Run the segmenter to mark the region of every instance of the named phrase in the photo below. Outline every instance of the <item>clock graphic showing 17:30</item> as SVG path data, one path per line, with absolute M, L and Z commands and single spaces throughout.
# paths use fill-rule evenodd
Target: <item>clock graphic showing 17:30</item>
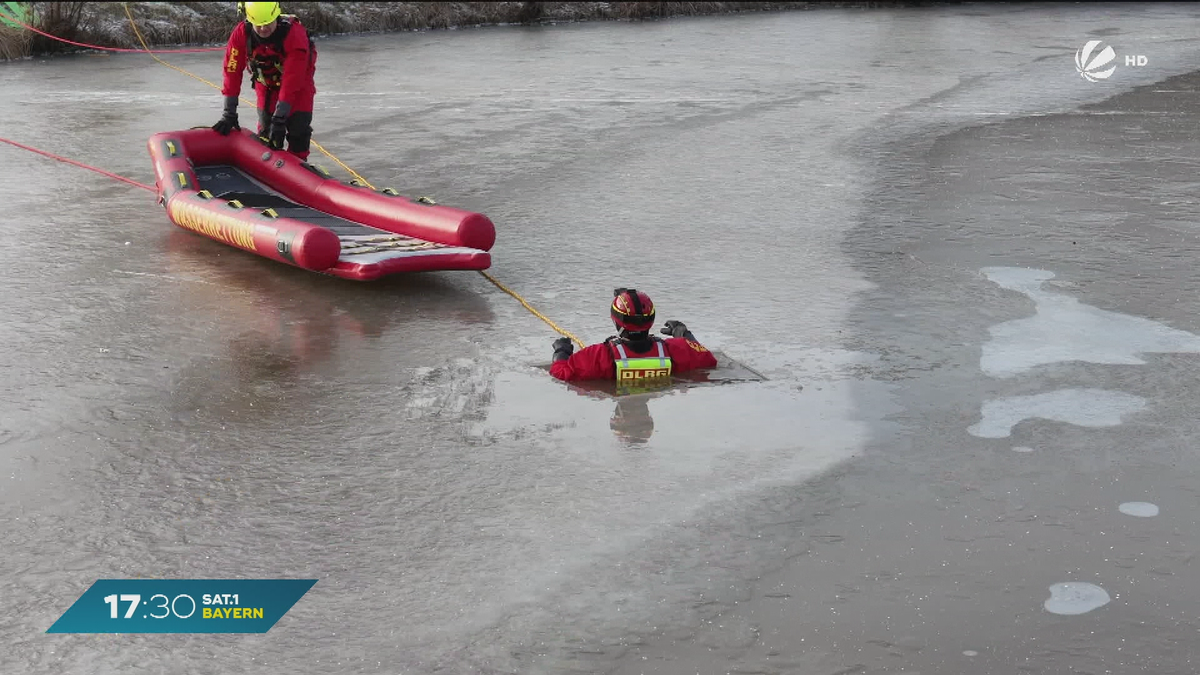
M 49 633 L 266 633 L 317 583 L 315 579 L 100 579 L 93 583 L 46 632 Z

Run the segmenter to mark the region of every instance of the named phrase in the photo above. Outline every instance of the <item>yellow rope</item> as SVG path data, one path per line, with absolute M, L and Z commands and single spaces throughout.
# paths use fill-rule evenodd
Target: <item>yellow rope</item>
M 219 90 L 221 87 L 205 79 L 173 65 L 158 57 L 149 47 L 137 27 L 128 7 L 128 3 L 123 2 L 122 6 L 129 19 L 131 26 L 140 42 L 142 46 L 151 57 L 159 63 L 195 79 Z M 257 107 L 257 103 L 244 98 L 238 97 L 244 102 L 250 105 Z
M 533 307 L 519 295 L 505 286 L 493 277 L 484 271 L 479 270 L 479 273 L 486 278 L 503 291 L 516 299 L 528 310 L 533 314 L 544 321 L 555 330 L 561 334 L 571 339 L 582 348 L 586 345 L 577 337 L 560 327 L 547 317 L 542 314 Z
M 315 147 L 340 166 L 355 177 L 365 185 L 372 189 L 377 189 L 363 177 L 352 169 L 331 153 L 326 150 L 318 143 L 314 140 L 310 140 L 311 145 Z
M 586 346 L 584 342 L 571 333 L 560 327 L 533 307 L 518 294 L 507 287 L 483 270 L 479 270 L 479 273 L 500 289 L 514 298 L 534 315 L 542 320 L 557 332 L 578 344 L 581 349 Z M 217 85 L 161 59 L 150 49 L 137 27 L 128 7 L 128 3 L 123 2 L 122 6 L 139 41 L 148 54 L 159 63 L 204 83 L 215 89 L 222 89 Z M 314 140 L 311 144 L 344 169 L 371 189 L 376 189 L 373 185 L 331 153 L 326 150 Z M 240 96 L 238 99 L 257 108 L 257 101 L 251 101 Z

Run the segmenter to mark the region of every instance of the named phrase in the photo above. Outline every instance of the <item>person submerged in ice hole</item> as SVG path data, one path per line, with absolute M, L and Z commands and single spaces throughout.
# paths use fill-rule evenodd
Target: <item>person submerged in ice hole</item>
M 609 311 L 618 333 L 599 343 L 588 346 L 576 353 L 571 338 L 563 337 L 553 341 L 553 360 L 550 371 L 552 376 L 563 381 L 598 380 L 616 381 L 619 394 L 660 389 L 662 383 L 669 383 L 671 374 L 718 366 L 715 356 L 699 342 L 683 322 L 672 320 L 666 322 L 660 332 L 669 336 L 665 339 L 650 334 L 656 316 L 654 304 L 646 293 L 635 289 L 617 288 Z

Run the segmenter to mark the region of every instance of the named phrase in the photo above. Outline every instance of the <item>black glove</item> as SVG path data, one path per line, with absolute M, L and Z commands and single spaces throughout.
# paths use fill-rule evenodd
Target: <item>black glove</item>
M 669 320 L 664 323 L 661 333 L 677 338 L 682 337 L 687 337 L 691 333 L 683 322 L 675 320 Z
M 240 126 L 238 121 L 237 108 L 238 100 L 237 96 L 225 97 L 224 111 L 220 121 L 211 128 L 224 136 L 228 135 L 233 130 L 240 130 Z
M 273 117 L 269 131 L 268 142 L 269 146 L 275 149 L 280 150 L 284 149 L 284 144 L 286 133 L 286 120 L 278 117 Z
M 553 361 L 567 360 L 573 354 L 574 346 L 570 338 L 564 337 L 555 340 L 553 344 L 554 351 Z
M 272 148 L 280 150 L 284 149 L 284 142 L 287 130 L 286 123 L 291 110 L 291 105 L 283 101 L 276 104 L 268 132 L 268 143 Z

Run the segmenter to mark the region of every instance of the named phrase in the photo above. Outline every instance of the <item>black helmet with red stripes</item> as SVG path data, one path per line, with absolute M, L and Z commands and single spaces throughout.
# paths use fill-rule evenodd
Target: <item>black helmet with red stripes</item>
M 618 288 L 614 290 L 614 298 L 610 310 L 612 318 L 618 330 L 633 333 L 648 332 L 654 323 L 655 315 L 655 310 L 653 302 L 647 294 L 636 289 Z

